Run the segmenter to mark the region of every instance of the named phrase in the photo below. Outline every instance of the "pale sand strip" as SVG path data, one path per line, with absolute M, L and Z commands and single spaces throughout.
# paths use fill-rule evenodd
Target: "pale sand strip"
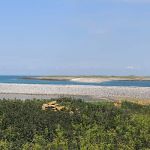
M 98 99 L 105 98 L 109 98 L 111 99 L 119 97 L 125 98 L 129 97 L 129 98 L 148 99 L 150 99 L 150 88 L 142 87 L 111 87 L 95 86 L 75 85 L 50 85 L 28 84 L 0 84 L 0 98 L 12 98 L 10 97 L 15 98 L 18 94 L 20 99 L 22 94 L 23 99 L 30 97 L 37 98 L 45 97 L 46 98 L 50 98 L 58 96 L 72 96 L 70 95 L 77 96 L 81 96 L 92 97 Z
M 113 80 L 115 79 L 108 78 L 110 79 L 106 78 L 74 78 L 69 81 L 72 81 L 76 82 L 89 83 L 100 83 Z

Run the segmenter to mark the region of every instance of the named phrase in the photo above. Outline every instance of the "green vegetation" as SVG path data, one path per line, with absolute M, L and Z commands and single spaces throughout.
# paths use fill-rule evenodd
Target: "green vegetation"
M 121 107 L 115 107 L 112 102 L 90 103 L 86 103 L 80 100 L 74 100 L 66 98 L 56 100 L 58 103 L 66 107 L 67 109 L 63 111 L 42 110 L 42 104 L 49 101 L 37 100 L 28 100 L 24 101 L 10 100 L 0 100 L 0 150 L 118 150 L 146 150 L 150 149 L 150 106 L 140 106 L 140 105 L 128 102 L 123 102 Z

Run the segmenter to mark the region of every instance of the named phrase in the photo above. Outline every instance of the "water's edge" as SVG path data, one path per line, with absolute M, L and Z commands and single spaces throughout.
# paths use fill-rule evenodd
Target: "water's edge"
M 51 79 L 45 77 L 44 79 L 40 77 L 41 78 L 36 77 L 20 76 L 0 76 L 0 83 L 17 84 L 38 84 L 59 85 L 83 85 L 100 86 L 122 86 L 139 87 L 150 87 L 150 80 L 142 79 L 143 80 L 138 79 L 134 80 L 136 79 L 125 80 L 125 78 L 121 78 L 121 80 L 116 80 L 116 78 L 113 80 L 104 78 L 100 80 L 99 78 L 94 78 L 90 77 L 88 81 L 90 82 L 87 82 L 87 78 L 82 78 L 82 82 L 81 83 L 81 78 L 76 78 L 72 79 L 73 77 L 54 77 Z M 97 81 L 102 81 L 100 82 L 96 82 Z M 95 82 L 91 82 L 94 81 L 96 81 Z

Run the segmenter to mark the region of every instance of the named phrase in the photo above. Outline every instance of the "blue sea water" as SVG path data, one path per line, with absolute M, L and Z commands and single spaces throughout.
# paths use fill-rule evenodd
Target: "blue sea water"
M 103 86 L 128 86 L 145 87 L 150 87 L 150 81 L 131 81 L 127 80 L 119 81 L 111 81 L 99 83 L 85 83 L 69 81 L 54 81 L 44 80 L 28 79 L 23 78 L 27 76 L 0 76 L 0 83 L 8 83 L 25 84 L 47 84 L 64 85 L 86 85 Z

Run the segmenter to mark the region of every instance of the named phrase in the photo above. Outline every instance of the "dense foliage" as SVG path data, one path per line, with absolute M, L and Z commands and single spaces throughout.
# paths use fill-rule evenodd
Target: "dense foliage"
M 142 106 L 135 104 L 127 102 L 123 102 L 121 108 L 118 108 L 113 105 L 114 104 L 109 102 L 91 103 L 86 103 L 80 100 L 73 100 L 63 98 L 65 99 L 58 99 L 57 102 L 62 105 L 66 106 L 67 109 L 63 111 L 59 111 L 55 112 L 51 110 L 47 110 L 45 111 L 41 109 L 43 103 L 47 101 L 39 100 L 28 100 L 24 101 L 12 100 L 0 100 L 0 150 L 118 150 L 146 150 L 150 149 L 150 106 Z

